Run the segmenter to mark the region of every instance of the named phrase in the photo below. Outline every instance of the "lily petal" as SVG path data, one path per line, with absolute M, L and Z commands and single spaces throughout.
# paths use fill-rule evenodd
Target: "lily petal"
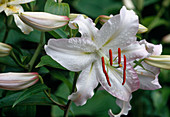
M 5 7 L 7 8 L 4 10 L 7 16 L 9 16 L 9 15 L 17 13 L 22 12 L 24 11 L 21 5 L 16 5 L 12 6 Z
M 26 24 L 19 18 L 18 14 L 13 14 L 15 23 L 16 23 L 17 27 L 19 27 L 24 34 L 29 34 L 32 30 L 33 32 L 33 28 L 32 28 Z
M 145 45 L 147 51 L 152 55 L 160 55 L 162 52 L 162 44 L 157 45 L 151 44 L 153 43 L 149 43 L 145 40 L 142 40 L 139 42 L 141 45 Z
M 122 49 L 121 53 L 123 54 L 121 55 L 126 55 L 127 61 L 129 62 L 136 59 L 141 59 L 146 58 L 149 54 L 146 50 L 144 45 L 141 45 L 137 42 L 135 42 L 125 48 L 123 49 Z
M 145 71 L 142 67 L 138 66 L 134 69 L 138 72 L 137 73 L 140 81 L 140 89 L 149 90 L 153 90 L 161 88 L 161 86 L 158 81 L 158 76 L 160 72 L 160 69 L 156 67 L 151 66 L 144 62 L 141 63 L 146 70 Z
M 87 67 L 87 68 L 82 71 L 78 79 L 76 84 L 77 92 L 71 94 L 68 98 L 69 99 L 73 101 L 74 101 L 77 106 L 82 105 L 84 105 L 86 103 L 87 99 L 91 98 L 94 94 L 93 90 L 97 87 L 98 83 L 97 79 L 96 78 L 96 71 L 95 66 L 94 64 L 96 63 L 92 63 L 92 64 Z
M 0 4 L 0 13 L 6 8 L 6 4 Z
M 126 68 L 127 66 L 126 77 L 126 82 L 123 86 L 122 84 L 123 80 L 123 76 L 122 71 L 114 68 L 110 66 L 107 67 L 108 71 L 109 78 L 110 80 L 111 86 L 109 86 L 106 80 L 104 73 L 101 71 L 103 71 L 101 66 L 102 66 L 100 62 L 98 62 L 98 67 L 99 65 L 97 72 L 97 77 L 100 83 L 104 89 L 112 95 L 116 97 L 121 100 L 126 101 L 128 101 L 130 97 L 131 93 L 139 88 L 139 80 L 136 73 L 132 67 L 131 65 L 127 65 Z
M 28 3 L 33 1 L 35 0 L 10 0 L 12 1 L 8 2 L 8 5 L 15 5 Z
M 87 38 L 85 39 L 93 40 L 93 42 L 96 38 L 97 33 L 98 29 L 96 28 L 94 23 L 93 22 L 90 18 L 86 18 L 86 20 L 83 15 L 79 15 L 75 20 L 71 21 L 70 21 L 69 25 L 72 29 L 76 29 L 79 28 L 79 32 L 81 33 L 82 37 L 83 38 Z
M 136 36 L 135 36 L 138 30 L 139 25 L 138 21 L 138 17 L 132 10 L 128 10 L 123 6 L 121 10 L 120 9 L 120 14 L 114 16 L 105 23 L 99 31 L 99 35 L 97 41 L 97 45 L 99 45 L 99 47 L 104 47 L 102 48 L 106 50 L 110 49 L 114 49 L 113 50 L 118 48 L 122 48 L 129 45 L 133 42 L 136 41 Z
M 56 61 L 66 68 L 71 71 L 80 71 L 84 69 L 93 62 L 96 58 L 96 56 L 94 52 L 96 49 L 96 48 L 95 44 L 91 41 L 85 39 L 79 38 L 73 38 L 69 39 L 61 39 L 55 40 L 57 39 L 51 39 L 48 41 L 48 45 L 45 45 L 45 49 L 46 53 L 50 56 Z
M 120 117 L 122 115 L 127 115 L 129 110 L 131 110 L 130 100 L 131 100 L 132 96 L 131 97 L 129 100 L 130 101 L 125 102 L 127 101 L 123 101 L 118 99 L 116 101 L 117 105 L 121 108 L 121 112 L 120 113 L 116 115 L 112 113 L 111 109 L 110 108 L 109 113 L 110 117 Z

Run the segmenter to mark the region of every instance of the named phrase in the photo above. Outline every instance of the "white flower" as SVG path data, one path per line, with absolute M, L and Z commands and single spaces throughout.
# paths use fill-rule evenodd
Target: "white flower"
M 81 33 L 81 38 L 77 37 L 69 39 L 51 39 L 48 41 L 48 45 L 45 45 L 45 49 L 46 53 L 59 63 L 66 68 L 71 71 L 76 71 L 74 72 L 82 71 L 79 76 L 76 86 L 78 91 L 72 94 L 68 98 L 75 102 L 77 106 L 78 105 L 82 105 L 86 103 L 87 99 L 92 97 L 94 94 L 93 90 L 97 87 L 98 83 L 100 83 L 104 89 L 114 96 L 123 101 L 128 102 L 131 96 L 131 93 L 139 88 L 139 81 L 136 73 L 132 67 L 129 63 L 131 61 L 138 58 L 142 58 L 146 57 L 149 53 L 145 50 L 145 46 L 139 44 L 136 40 L 136 34 L 138 30 L 139 23 L 138 22 L 138 18 L 133 11 L 129 11 L 124 7 L 120 10 L 120 14 L 114 16 L 105 23 L 99 31 L 94 24 L 90 18 L 85 19 L 82 15 L 78 16 L 75 20 L 70 22 L 70 25 L 73 28 L 77 28 L 71 24 L 77 24 L 79 28 L 79 32 Z M 124 56 L 124 61 L 120 61 L 120 52 L 116 51 L 121 49 Z M 113 65 L 110 64 L 111 59 L 114 59 Z M 119 55 L 118 59 L 119 60 L 115 59 Z M 109 54 L 113 54 L 113 57 Z M 113 53 L 111 51 L 109 50 L 113 50 Z M 123 65 L 121 68 L 121 64 Z
M 33 1 L 35 0 L 1 0 L 0 3 L 0 14 L 3 10 L 5 12 L 8 17 L 9 15 L 17 13 L 22 12 L 24 11 L 21 5 L 19 4 L 23 4 L 28 3 Z
M 6 56 L 9 55 L 9 54 L 12 49 L 12 47 L 11 46 L 4 43 L 1 43 L 0 41 L 0 57 Z
M 19 90 L 27 88 L 31 86 L 36 83 L 39 79 L 38 77 L 38 73 L 1 73 L 0 76 L 0 87 L 1 89 L 12 90 Z
M 145 58 L 141 63 L 142 66 L 139 66 L 135 67 L 136 72 L 137 72 L 140 82 L 140 89 L 149 90 L 153 90 L 161 88 L 161 86 L 158 81 L 158 76 L 160 72 L 160 70 L 157 66 L 155 67 L 151 65 L 153 64 L 147 64 L 150 58 L 152 58 L 152 56 L 157 56 L 161 54 L 162 52 L 162 45 L 160 44 L 161 45 L 156 45 L 149 43 L 145 40 L 144 40 L 140 41 L 141 46 L 142 45 L 145 45 L 146 49 L 151 56 L 149 58 Z

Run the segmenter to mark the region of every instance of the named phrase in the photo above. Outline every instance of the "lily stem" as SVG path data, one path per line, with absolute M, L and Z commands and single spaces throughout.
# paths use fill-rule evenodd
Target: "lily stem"
M 11 50 L 10 55 L 15 62 L 20 66 L 25 69 L 26 69 L 28 68 L 24 65 L 22 64 L 21 63 L 17 58 L 13 51 L 12 52 Z
M 29 73 L 31 71 L 36 60 L 39 54 L 40 53 L 43 46 L 45 42 L 44 38 L 45 40 L 44 36 L 45 36 L 44 32 L 41 32 L 41 34 L 40 41 L 36 50 L 33 56 L 28 64 L 29 69 Z
M 65 109 L 65 105 L 63 105 L 55 101 L 51 96 L 45 89 L 44 92 L 49 99 L 63 110 Z M 39 75 L 40 82 L 43 84 L 44 84 L 43 78 Z
M 72 101 L 70 100 L 68 100 L 64 113 L 64 117 L 68 117 L 70 107 L 72 103 Z M 76 89 L 76 84 L 79 74 L 80 73 L 76 72 L 74 78 L 72 89 L 72 93 L 71 91 L 72 94 Z

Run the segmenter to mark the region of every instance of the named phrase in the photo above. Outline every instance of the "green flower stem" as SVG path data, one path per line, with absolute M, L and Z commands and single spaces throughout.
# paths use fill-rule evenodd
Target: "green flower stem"
M 165 12 L 165 8 L 168 6 L 169 2 L 166 1 L 168 0 L 164 0 L 162 3 L 162 6 L 158 13 L 154 19 L 150 24 L 148 27 L 148 32 L 146 33 L 149 33 L 153 28 L 153 27 L 155 24 L 164 13 Z
M 72 103 L 72 101 L 70 100 L 68 100 L 65 111 L 64 112 L 64 117 L 68 117 L 70 107 Z M 80 74 L 76 72 L 74 78 L 73 84 L 72 91 L 71 93 L 75 92 L 76 88 L 76 83 L 79 75 Z
M 21 64 L 21 63 L 17 58 L 13 51 L 12 52 L 11 50 L 10 55 L 15 62 L 20 66 L 25 69 L 28 69 L 25 65 Z
M 31 71 L 36 60 L 38 56 L 41 51 L 42 48 L 45 43 L 45 39 L 44 36 L 45 36 L 44 32 L 41 32 L 41 34 L 40 41 L 36 50 L 33 56 L 28 64 L 29 72 Z
M 65 110 L 65 105 L 63 105 L 55 101 L 45 89 L 44 92 L 49 99 L 63 110 Z M 39 75 L 40 82 L 43 84 L 44 84 L 43 78 Z

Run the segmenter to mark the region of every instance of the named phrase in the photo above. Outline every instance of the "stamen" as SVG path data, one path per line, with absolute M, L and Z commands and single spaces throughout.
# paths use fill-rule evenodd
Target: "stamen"
M 121 61 L 121 50 L 122 49 L 118 48 L 118 61 L 119 67 L 122 67 L 121 63 L 120 65 Z
M 113 65 L 113 61 L 112 50 L 110 48 L 109 51 L 110 63 L 111 67 Z
M 105 64 L 104 57 L 101 57 L 102 61 L 102 65 L 103 71 L 105 75 L 108 85 L 111 87 L 111 85 L 108 74 L 107 73 L 105 68 Z
M 126 56 L 124 54 L 124 62 L 123 75 L 123 81 L 122 85 L 124 85 L 126 80 Z

